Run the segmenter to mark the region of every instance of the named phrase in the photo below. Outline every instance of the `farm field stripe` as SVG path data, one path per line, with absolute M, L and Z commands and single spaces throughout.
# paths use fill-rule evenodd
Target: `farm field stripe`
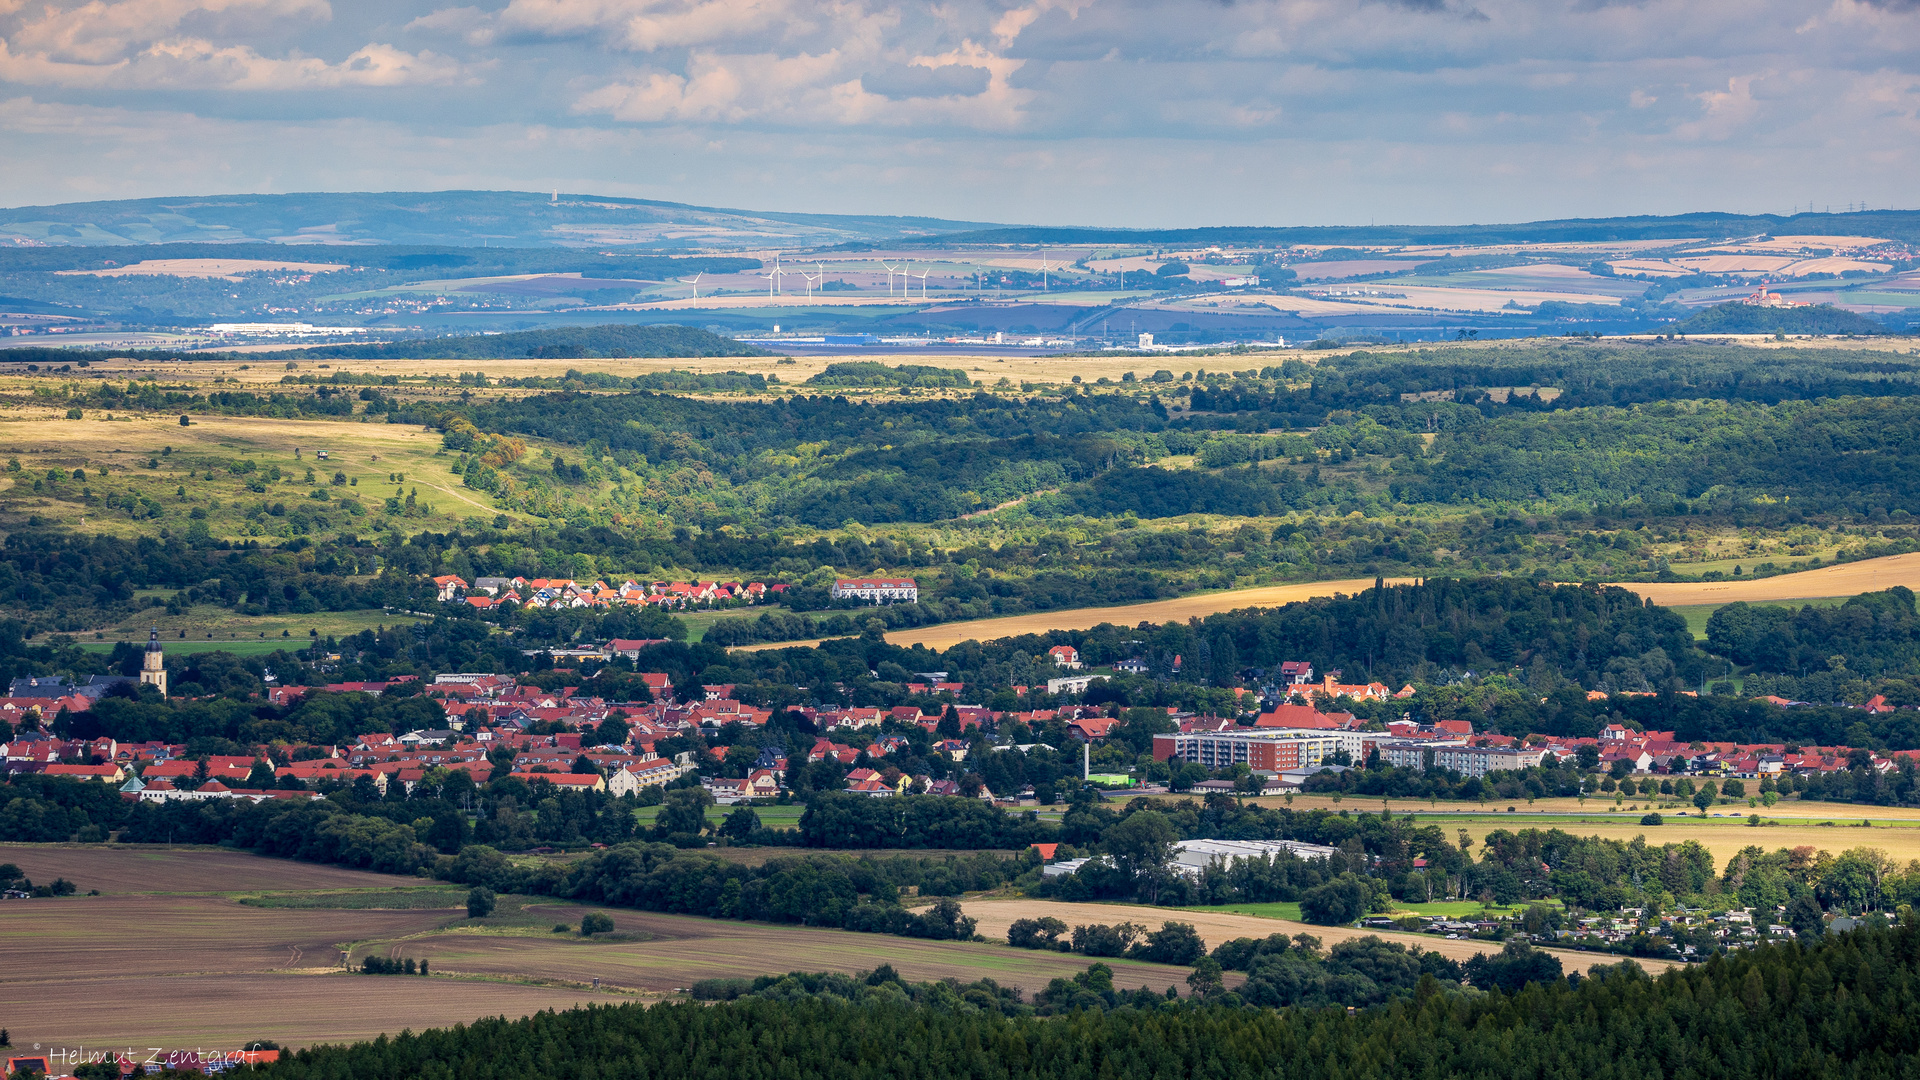
M 942 650 L 967 640 L 988 640 L 1060 630 L 1083 630 L 1105 623 L 1129 625 L 1143 621 L 1161 623 L 1255 607 L 1270 607 L 1340 593 L 1352 594 L 1373 586 L 1372 577 L 1268 586 L 1193 595 L 1139 604 L 1055 611 L 949 623 L 888 633 L 886 641 L 906 648 L 918 644 Z M 1661 606 L 1783 601 L 1857 595 L 1898 585 L 1920 590 L 1920 553 L 1906 553 L 1765 578 L 1712 582 L 1611 582 Z M 817 646 L 821 639 L 759 644 L 738 647 L 738 651 Z M 1410 583 L 1413 578 L 1389 578 L 1388 584 Z

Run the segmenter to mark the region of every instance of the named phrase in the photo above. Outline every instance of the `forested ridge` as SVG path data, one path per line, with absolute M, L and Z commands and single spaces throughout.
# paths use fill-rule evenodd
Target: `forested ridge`
M 1914 1069 L 1920 1046 L 1905 1005 L 1920 991 L 1920 932 L 1904 926 L 1842 935 L 1812 947 L 1795 944 L 1762 947 L 1652 978 L 1628 963 L 1580 980 L 1527 984 L 1516 993 L 1444 994 L 1424 982 L 1414 998 L 1349 1016 L 1341 1009 L 1267 1009 L 1184 1003 L 1085 1010 L 1051 1018 L 1008 1016 L 988 997 L 987 1007 L 962 999 L 914 1004 L 904 995 L 855 1001 L 831 993 L 711 1004 L 629 1005 L 541 1014 L 515 1022 L 497 1019 L 348 1046 L 303 1049 L 271 1068 L 276 1075 L 296 1078 L 513 1077 L 536 1075 L 743 1077 L 778 1074 L 791 1077 L 1159 1078 L 1168 1076 L 1309 1077 L 1469 1075 L 1492 1078 L 1603 1076 L 1892 1077 Z

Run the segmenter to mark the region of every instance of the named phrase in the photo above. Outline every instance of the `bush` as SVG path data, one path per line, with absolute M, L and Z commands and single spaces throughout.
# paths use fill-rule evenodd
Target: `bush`
M 1130 958 L 1169 964 L 1190 965 L 1205 955 L 1205 945 L 1192 924 L 1169 921 L 1164 923 L 1161 930 L 1149 933 L 1145 942 L 1135 946 L 1129 953 Z
M 496 908 L 496 894 L 490 889 L 483 886 L 477 886 L 470 890 L 467 900 L 467 917 L 476 919 L 491 915 Z
M 363 959 L 362 973 L 372 975 L 419 975 L 424 976 L 428 974 L 428 966 L 426 961 L 415 962 L 411 957 L 405 959 L 374 956 L 368 956 Z
M 1642 816 L 1639 823 L 1644 826 L 1659 826 L 1664 824 L 1664 820 L 1661 814 L 1657 812 L 1651 812 Z
M 1343 925 L 1355 922 L 1366 914 L 1372 895 L 1370 886 L 1355 875 L 1348 873 L 1335 880 L 1303 892 L 1300 902 L 1303 921 L 1321 925 Z
M 1020 919 L 1011 924 L 1008 933 L 1008 944 L 1013 947 L 1032 949 L 1054 949 L 1061 934 L 1066 933 L 1068 928 L 1061 920 L 1051 917 L 1043 917 L 1039 919 Z
M 730 1001 L 753 992 L 753 980 L 744 978 L 712 978 L 695 981 L 690 988 L 692 999 L 702 1001 Z
M 609 933 L 615 929 L 615 925 L 611 917 L 603 913 L 596 912 L 584 916 L 580 925 L 580 935 L 589 937 L 599 933 Z
M 1465 976 L 1473 985 L 1483 990 L 1498 989 L 1509 994 L 1518 992 L 1528 982 L 1547 982 L 1560 979 L 1563 973 L 1561 963 L 1557 958 L 1522 941 L 1509 940 L 1499 955 L 1478 954 L 1463 965 Z
M 1072 933 L 1072 951 L 1088 956 L 1103 957 L 1123 957 L 1146 930 L 1142 925 L 1122 922 L 1111 926 L 1095 924 L 1075 927 Z

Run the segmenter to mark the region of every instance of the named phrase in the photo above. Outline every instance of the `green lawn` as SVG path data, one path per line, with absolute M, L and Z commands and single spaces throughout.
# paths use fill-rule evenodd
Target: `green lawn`
M 753 620 L 767 612 L 787 613 L 787 609 L 780 605 L 758 605 L 741 608 L 676 612 L 675 617 L 681 619 L 687 626 L 689 644 L 701 641 L 709 627 L 716 621 L 727 618 Z M 730 580 L 743 578 L 747 575 L 734 575 Z
M 1391 915 L 1396 917 L 1407 914 L 1450 919 L 1477 918 L 1483 916 L 1497 918 L 1522 912 L 1526 905 L 1500 906 L 1486 906 L 1477 901 L 1457 900 L 1422 903 L 1398 903 Z M 1537 902 L 1556 905 L 1557 901 L 1543 901 Z
M 784 806 L 756 806 L 752 808 L 763 826 L 774 828 L 796 828 L 805 809 L 804 805 Z M 708 808 L 706 816 L 709 825 L 717 827 L 736 807 L 732 806 L 714 806 Z M 640 807 L 634 811 L 636 820 L 643 825 L 652 825 L 657 818 L 661 807 Z
M 1706 641 L 1706 625 L 1712 614 L 1724 605 L 1718 604 L 1672 606 L 1667 609 L 1680 615 L 1686 620 L 1688 630 L 1697 641 Z M 1819 606 L 1838 606 L 1846 602 L 1847 597 L 1819 597 L 1761 602 L 1755 606 L 1777 606 L 1795 609 L 1808 605 Z
M 1391 918 L 1414 915 L 1451 919 L 1474 918 L 1485 916 L 1497 918 L 1518 913 L 1524 910 L 1524 905 L 1486 907 L 1477 901 L 1438 901 L 1429 903 L 1399 903 L 1390 914 Z M 1302 921 L 1300 906 L 1297 902 L 1275 902 L 1186 907 L 1182 910 L 1230 913 L 1298 922 Z
M 1240 914 L 1264 918 L 1281 919 L 1297 922 L 1302 921 L 1300 906 L 1298 902 L 1274 902 L 1272 903 L 1255 903 L 1203 906 L 1191 906 L 1179 910 L 1207 911 Z
M 178 655 L 223 651 L 240 656 L 265 656 L 282 649 L 290 652 L 308 647 L 308 638 L 284 639 L 278 638 L 246 640 L 179 640 L 162 638 L 166 653 Z M 112 652 L 115 641 L 83 641 L 78 644 L 83 650 L 104 653 Z

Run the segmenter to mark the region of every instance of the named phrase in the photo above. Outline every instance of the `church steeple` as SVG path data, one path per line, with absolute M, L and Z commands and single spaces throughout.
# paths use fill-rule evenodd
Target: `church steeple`
M 150 638 L 143 659 L 140 680 L 142 684 L 154 685 L 163 697 L 167 694 L 167 674 L 164 667 L 164 657 L 163 648 L 158 637 L 157 627 L 151 627 Z

